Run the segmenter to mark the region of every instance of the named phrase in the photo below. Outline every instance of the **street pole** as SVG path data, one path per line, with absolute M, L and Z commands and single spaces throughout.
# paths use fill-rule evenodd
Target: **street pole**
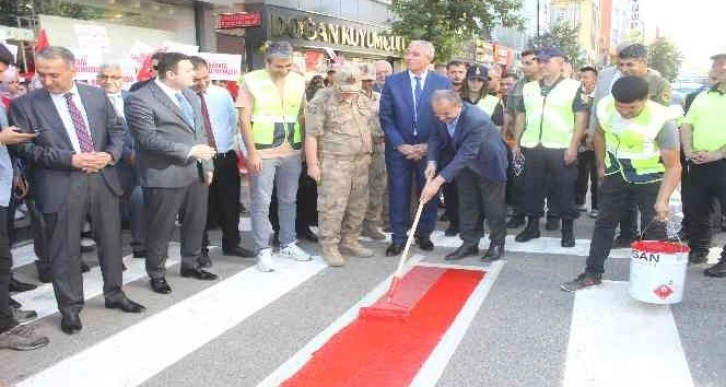
M 537 41 L 539 45 L 540 35 L 540 0 L 537 0 L 537 16 L 536 18 L 537 22 L 536 31 Z

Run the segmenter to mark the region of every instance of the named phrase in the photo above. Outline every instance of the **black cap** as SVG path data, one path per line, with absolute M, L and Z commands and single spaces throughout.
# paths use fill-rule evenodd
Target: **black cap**
M 15 61 L 13 56 L 9 49 L 3 44 L 0 44 L 0 63 L 3 63 L 8 66 L 13 65 Z
M 482 65 L 471 65 L 467 70 L 467 79 L 471 79 L 480 78 L 484 80 L 488 80 L 488 71 L 486 67 Z
M 726 59 L 726 53 L 720 53 L 722 54 L 717 54 L 711 57 L 710 59 L 714 61 Z

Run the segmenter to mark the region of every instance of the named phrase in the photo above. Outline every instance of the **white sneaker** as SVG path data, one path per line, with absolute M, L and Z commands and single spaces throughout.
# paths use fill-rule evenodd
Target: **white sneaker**
M 299 261 L 310 261 L 312 258 L 312 256 L 303 250 L 299 247 L 298 247 L 296 243 L 291 243 L 284 247 L 281 247 L 279 253 L 280 257 L 289 259 L 293 259 Z
M 256 265 L 259 271 L 264 272 L 270 272 L 275 271 L 275 266 L 272 254 L 272 250 L 269 248 L 261 250 L 258 254 L 257 259 L 257 263 Z

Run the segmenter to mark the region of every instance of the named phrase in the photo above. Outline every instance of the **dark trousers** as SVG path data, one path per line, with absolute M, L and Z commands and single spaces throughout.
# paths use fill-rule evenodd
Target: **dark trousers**
M 28 209 L 28 214 L 30 217 L 33 240 L 33 246 L 36 257 L 35 263 L 38 273 L 50 273 L 50 260 L 48 255 L 47 242 L 48 241 L 45 221 L 42 213 L 36 208 L 35 199 L 30 195 L 26 200 L 26 204 Z
M 575 185 L 577 178 L 577 164 L 564 165 L 564 149 L 550 149 L 542 147 L 522 148 L 526 159 L 524 173 L 524 205 L 526 216 L 540 218 L 544 215 L 544 201 L 547 194 L 547 187 L 551 187 L 551 202 L 557 210 L 562 219 L 575 219 L 578 215 L 575 205 Z
M 689 221 L 689 245 L 692 251 L 707 251 L 710 247 L 712 234 L 710 216 L 713 207 L 712 204 L 714 199 L 718 199 L 722 205 L 726 202 L 726 160 L 720 160 L 715 162 L 707 164 L 699 165 L 689 163 L 685 168 L 689 168 L 690 180 L 689 198 L 691 217 Z
M 691 180 L 691 174 L 690 172 L 691 164 L 685 160 L 684 152 L 681 152 L 681 162 L 682 166 L 681 177 L 681 194 L 683 217 L 681 225 L 684 232 L 688 235 L 690 235 L 690 226 L 693 216 L 693 208 L 694 204 L 693 199 L 693 184 Z
M 507 203 L 513 210 L 515 215 L 520 215 L 524 216 L 524 177 L 523 173 L 518 176 L 515 175 L 513 169 L 511 162 L 508 171 L 508 176 L 506 192 L 506 199 Z
M 102 174 L 88 174 L 81 172 L 71 172 L 70 177 L 70 184 L 67 200 L 56 213 L 43 213 L 48 237 L 48 254 L 50 261 L 52 280 L 58 306 L 61 313 L 79 313 L 84 304 L 80 243 L 83 224 L 89 216 L 98 247 L 98 258 L 104 282 L 103 292 L 106 299 L 116 300 L 124 296 L 122 290 L 122 262 L 120 210 L 119 197 L 109 189 Z
M 220 226 L 222 230 L 222 249 L 234 248 L 240 244 L 239 224 L 241 185 L 241 178 L 237 164 L 238 160 L 235 150 L 222 154 L 218 154 L 214 161 L 214 175 L 213 180 L 209 188 L 207 218 L 206 228 L 203 234 L 203 249 L 209 245 L 208 230 Z
M 180 236 L 181 248 L 181 269 L 191 269 L 199 267 L 198 261 L 201 256 L 202 242 L 207 216 L 208 187 L 200 181 L 196 181 L 188 186 L 180 188 L 158 188 L 144 187 L 144 204 L 146 220 L 148 226 L 146 240 L 147 253 L 146 258 L 146 270 L 150 278 L 154 279 L 165 278 L 165 264 L 168 254 L 168 246 L 175 227 L 175 221 L 178 214 L 182 217 L 182 223 Z
M 459 203 L 458 186 L 455 180 L 450 183 L 445 183 L 443 186 L 443 191 L 445 206 L 445 213 L 450 223 L 450 226 L 454 228 L 460 228 L 460 222 L 459 209 L 460 205 Z
M 493 245 L 504 245 L 506 234 L 506 206 L 505 202 L 506 190 L 506 182 L 493 182 L 481 177 L 473 171 L 465 169 L 457 176 L 456 182 L 459 196 L 460 236 L 466 246 L 478 246 L 479 242 L 483 235 L 482 215 L 486 218 L 490 231 L 490 240 Z
M 7 225 L 8 207 L 0 207 L 0 333 L 7 331 L 18 324 L 14 319 L 9 304 L 10 297 L 9 290 L 11 276 L 12 262 Z
M 397 245 L 403 245 L 406 241 L 409 227 L 412 179 L 416 184 L 416 194 L 418 198 L 426 182 L 424 174 L 426 163 L 426 159 L 415 161 L 408 160 L 399 152 L 386 149 L 386 160 L 390 190 L 389 201 L 389 216 L 393 234 L 392 242 Z M 435 228 L 436 218 L 436 213 L 438 206 L 438 197 L 434 197 L 424 207 L 415 235 L 421 237 L 429 237 Z
M 666 236 L 666 223 L 654 221 L 655 213 L 654 206 L 660 186 L 660 182 L 648 184 L 631 184 L 625 181 L 620 173 L 604 177 L 599 189 L 600 199 L 598 217 L 595 223 L 586 271 L 593 274 L 600 274 L 604 272 L 604 263 L 608 257 L 614 241 L 615 229 L 621 217 L 635 205 L 643 215 L 644 226 L 646 230 L 645 239 L 663 240 Z
M 302 171 L 299 179 L 298 188 L 296 199 L 297 204 L 296 209 L 296 232 L 303 232 L 318 224 L 317 213 L 317 183 L 307 175 L 307 165 L 303 162 Z M 276 233 L 279 232 L 278 204 L 276 188 L 273 188 L 272 198 L 270 204 L 269 219 L 273 229 Z
M 588 184 L 591 195 L 591 210 L 598 210 L 598 203 L 597 190 L 598 182 L 597 169 L 595 157 L 595 152 L 591 150 L 586 150 L 578 154 L 578 176 L 576 184 L 576 192 L 575 203 L 579 206 L 585 204 L 588 190 Z

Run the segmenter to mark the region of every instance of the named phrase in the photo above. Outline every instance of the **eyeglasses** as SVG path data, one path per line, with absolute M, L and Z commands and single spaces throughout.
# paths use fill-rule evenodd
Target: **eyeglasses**
M 97 78 L 100 80 L 110 80 L 115 81 L 123 79 L 123 77 L 121 76 L 113 76 L 103 75 L 99 75 Z

